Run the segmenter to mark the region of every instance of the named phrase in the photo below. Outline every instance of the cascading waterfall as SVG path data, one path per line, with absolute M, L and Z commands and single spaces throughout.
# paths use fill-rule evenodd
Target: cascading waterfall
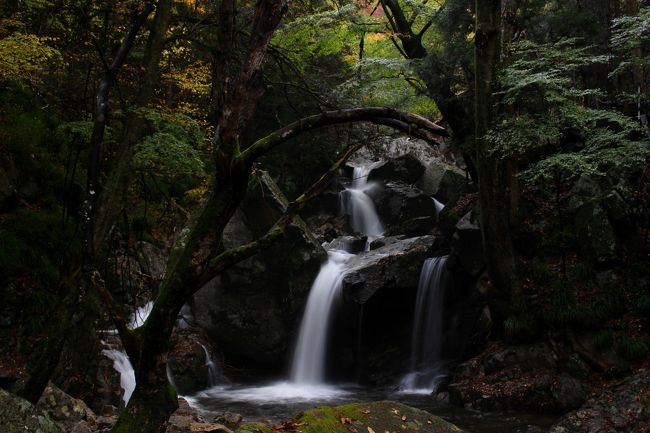
M 444 376 L 441 367 L 442 321 L 446 280 L 446 270 L 445 265 L 447 256 L 426 259 L 422 268 L 418 285 L 412 336 L 411 371 L 401 380 L 400 391 L 410 393 L 430 393 L 435 390 L 439 382 Z
M 124 406 L 127 405 L 136 385 L 135 373 L 128 357 L 123 351 L 114 349 L 105 349 L 101 351 L 105 356 L 113 361 L 113 367 L 120 375 L 120 385 L 124 392 L 123 396 Z
M 322 267 L 311 288 L 300 329 L 293 360 L 291 371 L 291 379 L 292 383 L 316 385 L 324 382 L 326 352 L 327 347 L 329 322 L 333 307 L 340 291 L 347 267 L 348 262 L 353 255 L 339 250 L 329 250 L 328 255 L 328 260 Z M 352 183 L 350 187 L 341 192 L 339 202 L 341 213 L 350 215 L 352 228 L 368 237 L 367 250 L 371 239 L 382 236 L 384 229 L 378 216 L 372 199 L 366 192 L 375 185 L 367 182 L 368 175 L 373 165 L 354 167 Z
M 135 373 L 128 356 L 123 350 L 111 349 L 105 349 L 101 351 L 105 356 L 113 361 L 113 367 L 120 375 L 120 385 L 124 392 L 123 397 L 124 405 L 126 406 L 135 388 L 136 384 Z M 151 301 L 136 310 L 130 318 L 128 328 L 135 329 L 143 325 L 147 319 L 153 308 L 153 302 Z M 168 374 L 169 377 L 169 369 Z
M 377 185 L 373 183 L 368 183 L 368 176 L 374 165 L 354 167 L 352 182 L 351 186 L 340 193 L 339 200 L 340 213 L 350 215 L 350 224 L 354 230 L 369 237 L 369 240 L 382 236 L 384 232 L 384 228 L 377 214 L 373 200 L 367 193 Z
M 291 370 L 291 381 L 300 384 L 321 384 L 324 380 L 325 363 L 329 322 L 333 306 L 340 291 L 347 261 L 353 256 L 348 253 L 336 250 L 328 251 L 328 260 L 322 267 L 311 288 L 300 329 Z

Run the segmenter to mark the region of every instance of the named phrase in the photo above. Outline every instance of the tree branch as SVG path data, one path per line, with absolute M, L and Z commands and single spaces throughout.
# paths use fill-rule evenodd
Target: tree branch
M 94 271 L 91 277 L 91 281 L 93 286 L 101 296 L 107 308 L 113 322 L 117 330 L 125 350 L 130 354 L 136 346 L 135 338 L 133 334 L 128 328 L 126 319 L 122 308 L 114 299 L 112 295 L 106 287 L 103 279 L 98 271 Z
M 236 264 L 250 257 L 271 246 L 283 236 L 296 214 L 311 200 L 324 191 L 335 177 L 339 169 L 349 158 L 352 154 L 366 144 L 355 142 L 347 147 L 340 158 L 313 184 L 300 196 L 289 204 L 284 213 L 268 231 L 265 235 L 256 240 L 238 247 L 226 250 L 210 261 L 206 268 L 201 281 L 192 291 L 191 295 L 205 285 L 210 279 Z
M 363 121 L 391 127 L 426 140 L 430 142 L 435 142 L 432 136 L 448 137 L 448 133 L 444 128 L 419 115 L 403 112 L 386 107 L 367 107 L 363 108 L 345 109 L 325 112 L 304 118 L 290 124 L 270 134 L 255 142 L 238 157 L 244 162 L 250 165 L 269 151 L 284 142 L 304 132 L 330 125 Z

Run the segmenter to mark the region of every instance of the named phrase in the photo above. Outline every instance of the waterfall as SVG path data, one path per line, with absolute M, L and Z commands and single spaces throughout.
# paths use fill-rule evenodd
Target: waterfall
M 444 376 L 441 369 L 442 321 L 446 280 L 446 270 L 445 265 L 447 257 L 426 258 L 421 271 L 417 294 L 412 335 L 411 370 L 401 381 L 400 390 L 404 392 L 429 393 L 435 390 L 439 382 Z
M 339 206 L 342 214 L 346 214 L 350 216 L 350 224 L 354 230 L 368 236 L 370 238 L 376 238 L 383 235 L 384 229 L 378 215 L 372 198 L 366 193 L 377 185 L 368 182 L 368 176 L 374 165 L 354 167 L 352 182 L 351 186 L 340 193 L 339 200 Z
M 336 250 L 328 251 L 328 260 L 321 268 L 311 288 L 300 329 L 291 370 L 291 378 L 292 382 L 304 384 L 323 384 L 329 323 L 332 308 L 341 288 L 346 263 L 352 255 L 348 253 Z
M 434 203 L 436 214 L 437 219 L 444 208 L 446 206 L 433 197 L 432 198 L 432 199 Z
M 342 251 L 333 249 L 328 251 L 328 260 L 321 268 L 310 290 L 295 349 L 290 376 L 293 383 L 315 385 L 324 383 L 326 353 L 331 313 L 342 286 L 348 262 L 355 255 Z M 366 247 L 368 251 L 371 239 L 382 236 L 384 229 L 371 198 L 367 193 L 374 185 L 368 183 L 367 178 L 374 165 L 354 167 L 351 186 L 342 191 L 339 197 L 339 202 L 341 213 L 350 215 L 351 224 L 354 230 L 368 236 Z
M 151 312 L 153 308 L 153 301 L 149 301 L 143 306 L 138 308 L 130 318 L 128 326 L 131 329 L 135 329 L 143 325 L 147 319 Z
M 123 351 L 112 349 L 105 349 L 101 351 L 105 356 L 113 361 L 113 367 L 120 375 L 120 385 L 124 392 L 123 399 L 125 408 L 136 386 L 135 373 L 128 357 Z
M 199 343 L 203 349 L 205 354 L 205 360 L 206 366 L 208 370 L 208 383 L 211 388 L 219 383 L 220 375 L 216 363 L 212 359 L 211 355 L 207 347 L 203 344 Z

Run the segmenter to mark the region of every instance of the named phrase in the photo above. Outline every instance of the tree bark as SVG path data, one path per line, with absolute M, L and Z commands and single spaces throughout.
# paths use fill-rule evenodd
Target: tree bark
M 485 137 L 491 126 L 494 111 L 493 86 L 499 62 L 500 50 L 500 24 L 501 0 L 476 0 L 475 66 L 476 70 L 475 93 L 475 149 L 479 181 L 479 191 L 481 210 L 481 225 L 484 251 L 491 282 L 502 295 L 502 305 L 504 309 L 516 309 L 521 307 L 523 301 L 518 277 L 510 224 L 512 209 L 508 161 L 491 153 Z M 508 311 L 498 311 L 504 316 Z

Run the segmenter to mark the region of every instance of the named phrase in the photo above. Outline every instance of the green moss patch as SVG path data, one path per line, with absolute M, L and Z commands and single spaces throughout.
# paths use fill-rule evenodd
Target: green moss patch
M 305 412 L 298 416 L 295 422 L 296 431 L 302 433 L 392 433 L 396 432 L 405 433 L 463 433 L 460 429 L 454 425 L 425 411 L 420 410 L 392 401 L 381 401 L 369 403 L 356 403 L 333 407 L 329 406 L 318 407 Z

